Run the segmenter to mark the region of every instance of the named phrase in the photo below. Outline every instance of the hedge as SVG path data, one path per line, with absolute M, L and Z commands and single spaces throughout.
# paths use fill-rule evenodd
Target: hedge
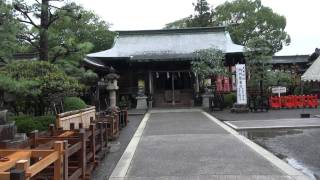
M 87 107 L 86 103 L 80 98 L 78 97 L 68 97 L 64 98 L 64 100 L 63 104 L 64 110 L 65 112 L 75 110 L 83 109 Z
M 10 118 L 13 122 L 14 120 L 16 125 L 19 133 L 29 133 L 35 130 L 43 131 L 48 130 L 49 125 L 54 123 L 55 121 L 55 116 L 36 116 L 24 115 L 22 116 L 15 116 L 11 118 Z
M 224 97 L 224 106 L 227 107 L 232 107 L 233 105 L 236 101 L 236 94 L 235 93 L 231 93 L 229 94 L 225 94 Z

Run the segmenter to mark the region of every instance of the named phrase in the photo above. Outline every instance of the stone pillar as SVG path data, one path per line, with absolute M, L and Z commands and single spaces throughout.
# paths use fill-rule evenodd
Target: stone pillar
M 203 94 L 202 97 L 202 107 L 205 108 L 209 108 L 210 107 L 209 102 L 210 104 L 210 98 L 213 98 L 215 96 L 212 94 Z
M 110 106 L 114 108 L 115 106 L 116 108 L 116 91 L 114 90 L 110 90 L 109 92 Z
M 111 110 L 115 110 L 119 108 L 116 105 L 116 92 L 119 88 L 117 84 L 117 80 L 119 79 L 119 75 L 116 74 L 114 69 L 111 66 L 110 71 L 110 72 L 106 77 L 107 82 L 107 86 L 106 88 L 109 92 L 110 107 L 108 108 Z
M 138 91 L 136 99 L 137 99 L 137 105 L 136 109 L 148 109 L 147 102 L 147 96 L 145 94 L 145 89 L 144 82 L 143 80 L 139 80 L 138 87 Z

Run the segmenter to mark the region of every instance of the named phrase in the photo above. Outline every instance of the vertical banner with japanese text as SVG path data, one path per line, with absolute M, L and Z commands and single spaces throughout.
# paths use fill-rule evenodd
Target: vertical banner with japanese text
M 236 75 L 237 93 L 237 104 L 247 104 L 247 99 L 246 82 L 246 71 L 245 64 L 236 64 Z

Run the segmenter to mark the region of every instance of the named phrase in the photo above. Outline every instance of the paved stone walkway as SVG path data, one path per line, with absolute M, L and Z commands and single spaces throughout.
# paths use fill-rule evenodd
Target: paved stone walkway
M 306 179 L 303 175 L 286 164 L 265 150 L 253 143 L 203 111 L 190 109 L 183 110 L 166 110 L 152 111 L 146 114 L 135 134 L 110 177 L 111 180 L 118 180 L 122 179 L 133 180 L 156 180 L 160 179 L 169 180 L 186 180 L 240 179 L 246 180 L 253 179 Z
M 284 119 L 264 120 L 258 120 L 254 121 L 254 120 L 234 121 L 225 121 L 226 124 L 237 130 L 261 129 L 269 129 L 290 128 L 313 128 L 320 127 L 320 118 L 301 118 L 297 119 Z

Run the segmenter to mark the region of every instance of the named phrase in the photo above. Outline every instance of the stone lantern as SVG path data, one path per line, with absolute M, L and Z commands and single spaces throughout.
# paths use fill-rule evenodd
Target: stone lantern
M 109 95 L 110 105 L 109 109 L 113 111 L 113 110 L 117 110 L 119 108 L 116 105 L 116 92 L 119 88 L 117 84 L 118 78 L 119 80 L 119 74 L 118 76 L 115 72 L 115 70 L 112 66 L 109 71 L 109 75 L 108 73 L 105 78 L 106 78 L 107 82 L 107 86 L 106 88 L 108 92 L 109 90 Z

